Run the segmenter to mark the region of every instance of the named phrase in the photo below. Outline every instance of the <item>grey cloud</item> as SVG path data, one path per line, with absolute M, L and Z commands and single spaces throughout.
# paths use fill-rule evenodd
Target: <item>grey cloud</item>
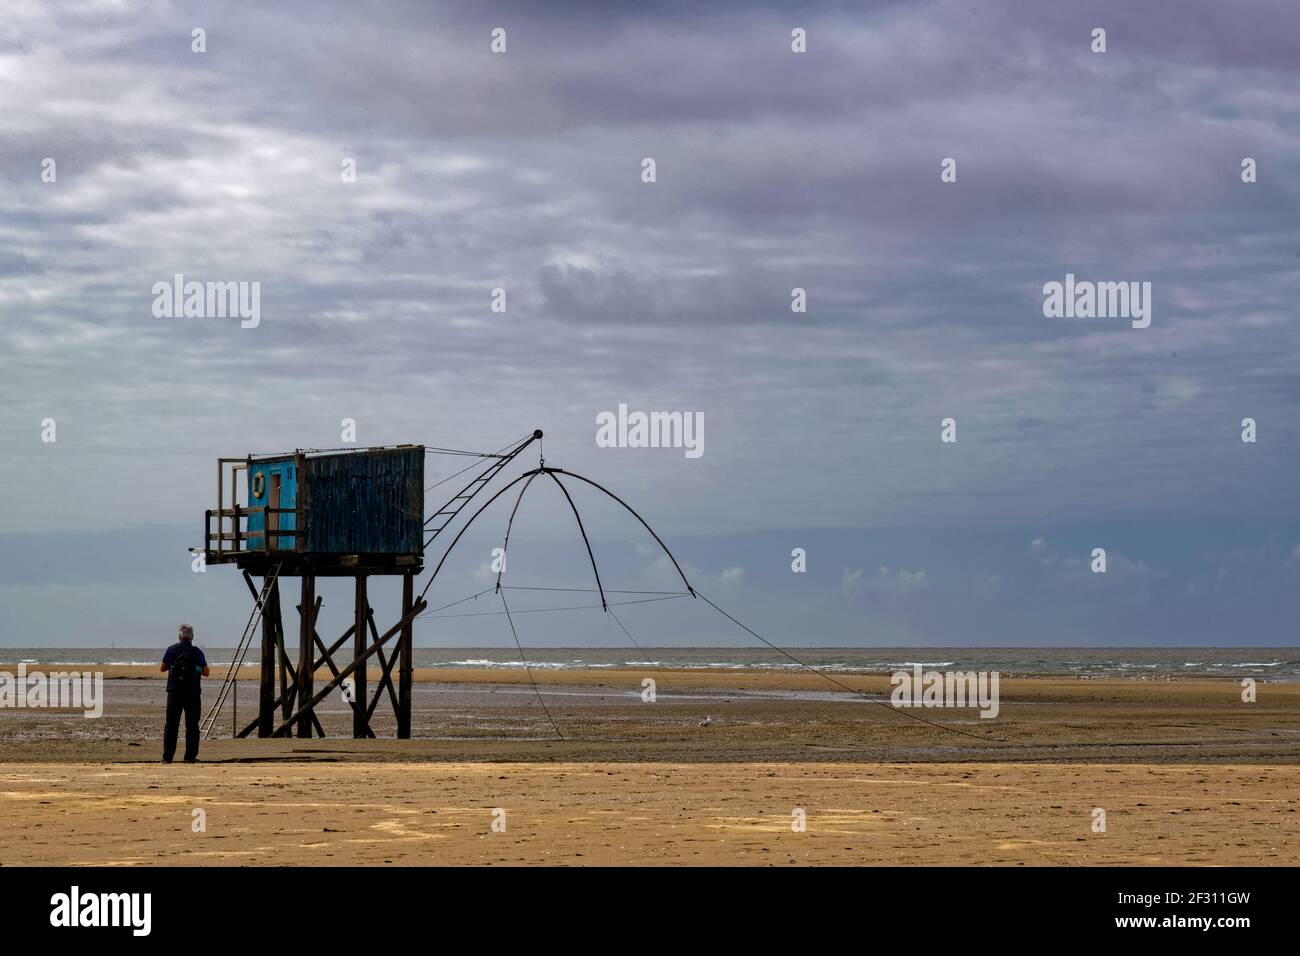
M 1293 513 L 1297 252 L 1296 11 L 1276 6 L 1233 17 L 1211 3 L 1066 10 L 1037 5 L 936 3 L 697 10 L 663 4 L 628 14 L 546 5 L 485 9 L 281 5 L 224 11 L 153 3 L 118 14 L 92 4 L 5 25 L 7 127 L 0 140 L 0 304 L 4 375 L 6 468 L 49 467 L 50 498 L 10 521 L 34 528 L 124 520 L 77 490 L 76 473 L 99 472 L 127 490 L 129 509 L 191 522 L 216 453 L 333 443 L 339 417 L 356 414 L 370 440 L 423 440 L 479 446 L 544 426 L 553 452 L 657 499 L 670 527 L 868 526 L 883 520 L 943 521 L 955 526 L 1059 514 L 1201 514 L 1249 478 L 1248 509 Z M 692 472 L 672 456 L 601 454 L 591 444 L 594 414 L 623 401 L 704 411 L 710 450 Z M 1066 273 L 1154 281 L 1157 316 L 1148 332 L 1042 319 L 1041 284 Z M 149 286 L 173 275 L 262 281 L 265 320 L 255 332 L 208 320 L 154 320 Z M 106 454 L 118 446 L 179 462 L 186 479 L 157 494 L 133 487 L 131 457 Z M 60 468 L 31 443 L 32 422 L 53 409 L 68 423 Z M 1254 414 L 1270 439 L 1244 464 L 1234 424 Z M 798 20 L 811 31 L 807 59 L 788 54 L 788 27 Z M 1086 54 L 1092 20 L 1111 29 L 1112 53 Z M 39 184 L 36 165 L 47 150 L 61 161 L 58 185 Z M 486 34 L 503 16 L 511 53 L 493 59 Z M 959 417 L 959 446 L 938 446 L 938 419 Z M 1261 182 L 1241 185 L 1236 163 L 1258 153 Z M 209 54 L 189 53 L 189 26 L 209 29 Z M 939 183 L 938 161 L 958 157 L 959 183 Z M 789 313 L 791 287 L 809 290 L 809 314 Z M 488 291 L 507 287 L 510 312 L 489 313 Z M 339 183 L 341 157 L 358 158 L 359 182 Z M 639 160 L 657 158 L 661 181 L 641 184 Z

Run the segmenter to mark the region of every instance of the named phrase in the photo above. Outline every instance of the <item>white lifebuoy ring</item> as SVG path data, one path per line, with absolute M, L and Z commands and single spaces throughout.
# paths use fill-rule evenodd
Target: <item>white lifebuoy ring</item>
M 265 472 L 258 471 L 253 477 L 253 481 L 251 490 L 253 498 L 261 498 L 265 490 Z

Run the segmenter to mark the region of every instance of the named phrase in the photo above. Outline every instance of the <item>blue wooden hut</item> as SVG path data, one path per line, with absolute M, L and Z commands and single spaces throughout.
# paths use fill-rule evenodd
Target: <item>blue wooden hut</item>
M 219 460 L 218 509 L 208 511 L 205 537 L 208 560 L 217 563 L 237 562 L 257 574 L 271 558 L 286 569 L 309 561 L 326 574 L 329 567 L 407 567 L 419 563 L 423 541 L 424 446 L 408 445 L 354 450 L 307 451 Z M 245 502 L 240 504 L 238 471 L 246 471 Z M 228 486 L 230 503 L 219 501 Z

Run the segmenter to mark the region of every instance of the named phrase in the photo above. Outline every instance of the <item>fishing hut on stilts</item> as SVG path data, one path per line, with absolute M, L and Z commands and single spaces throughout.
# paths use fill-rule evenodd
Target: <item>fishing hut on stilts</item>
M 413 621 L 428 605 L 414 594 L 415 577 L 423 571 L 423 551 L 503 468 L 543 434 L 538 431 L 494 454 L 406 445 L 359 449 L 300 450 L 290 453 L 217 459 L 217 508 L 205 511 L 204 553 L 207 564 L 235 564 L 241 571 L 254 603 L 227 674 L 202 723 L 204 737 L 211 736 L 224 706 L 230 703 L 235 737 L 325 736 L 314 708 L 341 684 L 352 711 L 352 737 L 374 737 L 370 722 L 385 696 L 394 708 L 398 738 L 410 738 Z M 478 459 L 458 475 L 478 468 L 477 474 L 426 520 L 424 516 L 424 462 L 427 453 L 469 455 Z M 318 578 L 353 578 L 355 602 L 352 625 L 328 645 L 316 629 L 322 601 L 316 592 Z M 368 580 L 377 575 L 397 575 L 403 580 L 400 618 L 381 633 L 368 597 Z M 260 664 L 257 716 L 241 728 L 238 721 L 236 678 L 260 633 Z M 298 579 L 296 662 L 286 650 L 284 597 L 291 579 Z M 380 676 L 372 691 L 368 688 L 367 667 L 374 657 Z M 318 689 L 314 674 L 325 666 L 333 677 Z

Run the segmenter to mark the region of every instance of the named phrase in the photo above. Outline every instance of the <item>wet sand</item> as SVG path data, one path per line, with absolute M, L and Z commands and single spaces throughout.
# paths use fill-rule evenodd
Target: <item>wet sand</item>
M 641 670 L 533 671 L 560 737 L 521 670 L 422 670 L 414 687 L 414 740 L 382 739 L 394 732 L 390 705 L 383 700 L 372 725 L 381 740 L 350 740 L 351 713 L 337 695 L 320 705 L 326 739 L 231 739 L 228 711 L 195 766 L 158 764 L 163 683 L 145 668 L 115 668 L 101 720 L 66 712 L 0 710 L 0 834 L 10 849 L 6 863 L 644 863 L 1297 864 L 1300 853 L 1300 684 L 1259 684 L 1257 703 L 1244 704 L 1233 680 L 1142 681 L 1035 678 L 1003 680 L 999 718 L 982 721 L 974 710 L 916 710 L 936 727 L 829 687 L 815 674 Z M 884 701 L 889 685 L 884 677 L 845 677 L 843 681 Z M 255 683 L 240 682 L 240 724 L 252 719 Z M 207 812 L 207 832 L 183 839 L 196 808 Z M 493 808 L 506 810 L 507 832 L 491 832 Z M 795 807 L 806 811 L 807 833 L 790 830 Z M 645 677 L 659 681 L 653 704 L 640 697 Z M 1107 811 L 1106 833 L 1093 833 L 1093 809 Z
M 327 736 L 324 742 L 231 740 L 233 728 L 253 721 L 256 686 L 252 680 L 240 680 L 236 722 L 228 705 L 202 755 L 209 760 L 308 759 L 321 742 L 343 751 L 347 758 L 423 761 L 543 761 L 566 760 L 712 762 L 743 761 L 1126 761 L 1148 763 L 1300 763 L 1300 683 L 1259 684 L 1257 703 L 1243 704 L 1236 682 L 1207 680 L 1161 682 L 1032 678 L 1003 680 L 999 717 L 983 720 L 974 709 L 896 710 L 886 704 L 889 686 L 886 677 L 843 677 L 844 682 L 873 696 L 872 702 L 838 690 L 815 675 L 797 673 L 639 670 L 533 671 L 547 707 L 541 707 L 524 671 L 445 669 L 418 672 L 414 690 L 412 741 L 378 740 L 352 750 L 350 710 L 336 692 L 317 708 Z M 149 762 L 157 758 L 164 693 L 161 675 L 136 670 L 137 679 L 107 679 L 104 717 L 90 721 L 68 712 L 0 710 L 0 761 L 32 760 Z M 391 704 L 384 699 L 371 724 L 380 738 L 396 734 Z M 656 701 L 642 701 L 642 680 L 658 680 Z

